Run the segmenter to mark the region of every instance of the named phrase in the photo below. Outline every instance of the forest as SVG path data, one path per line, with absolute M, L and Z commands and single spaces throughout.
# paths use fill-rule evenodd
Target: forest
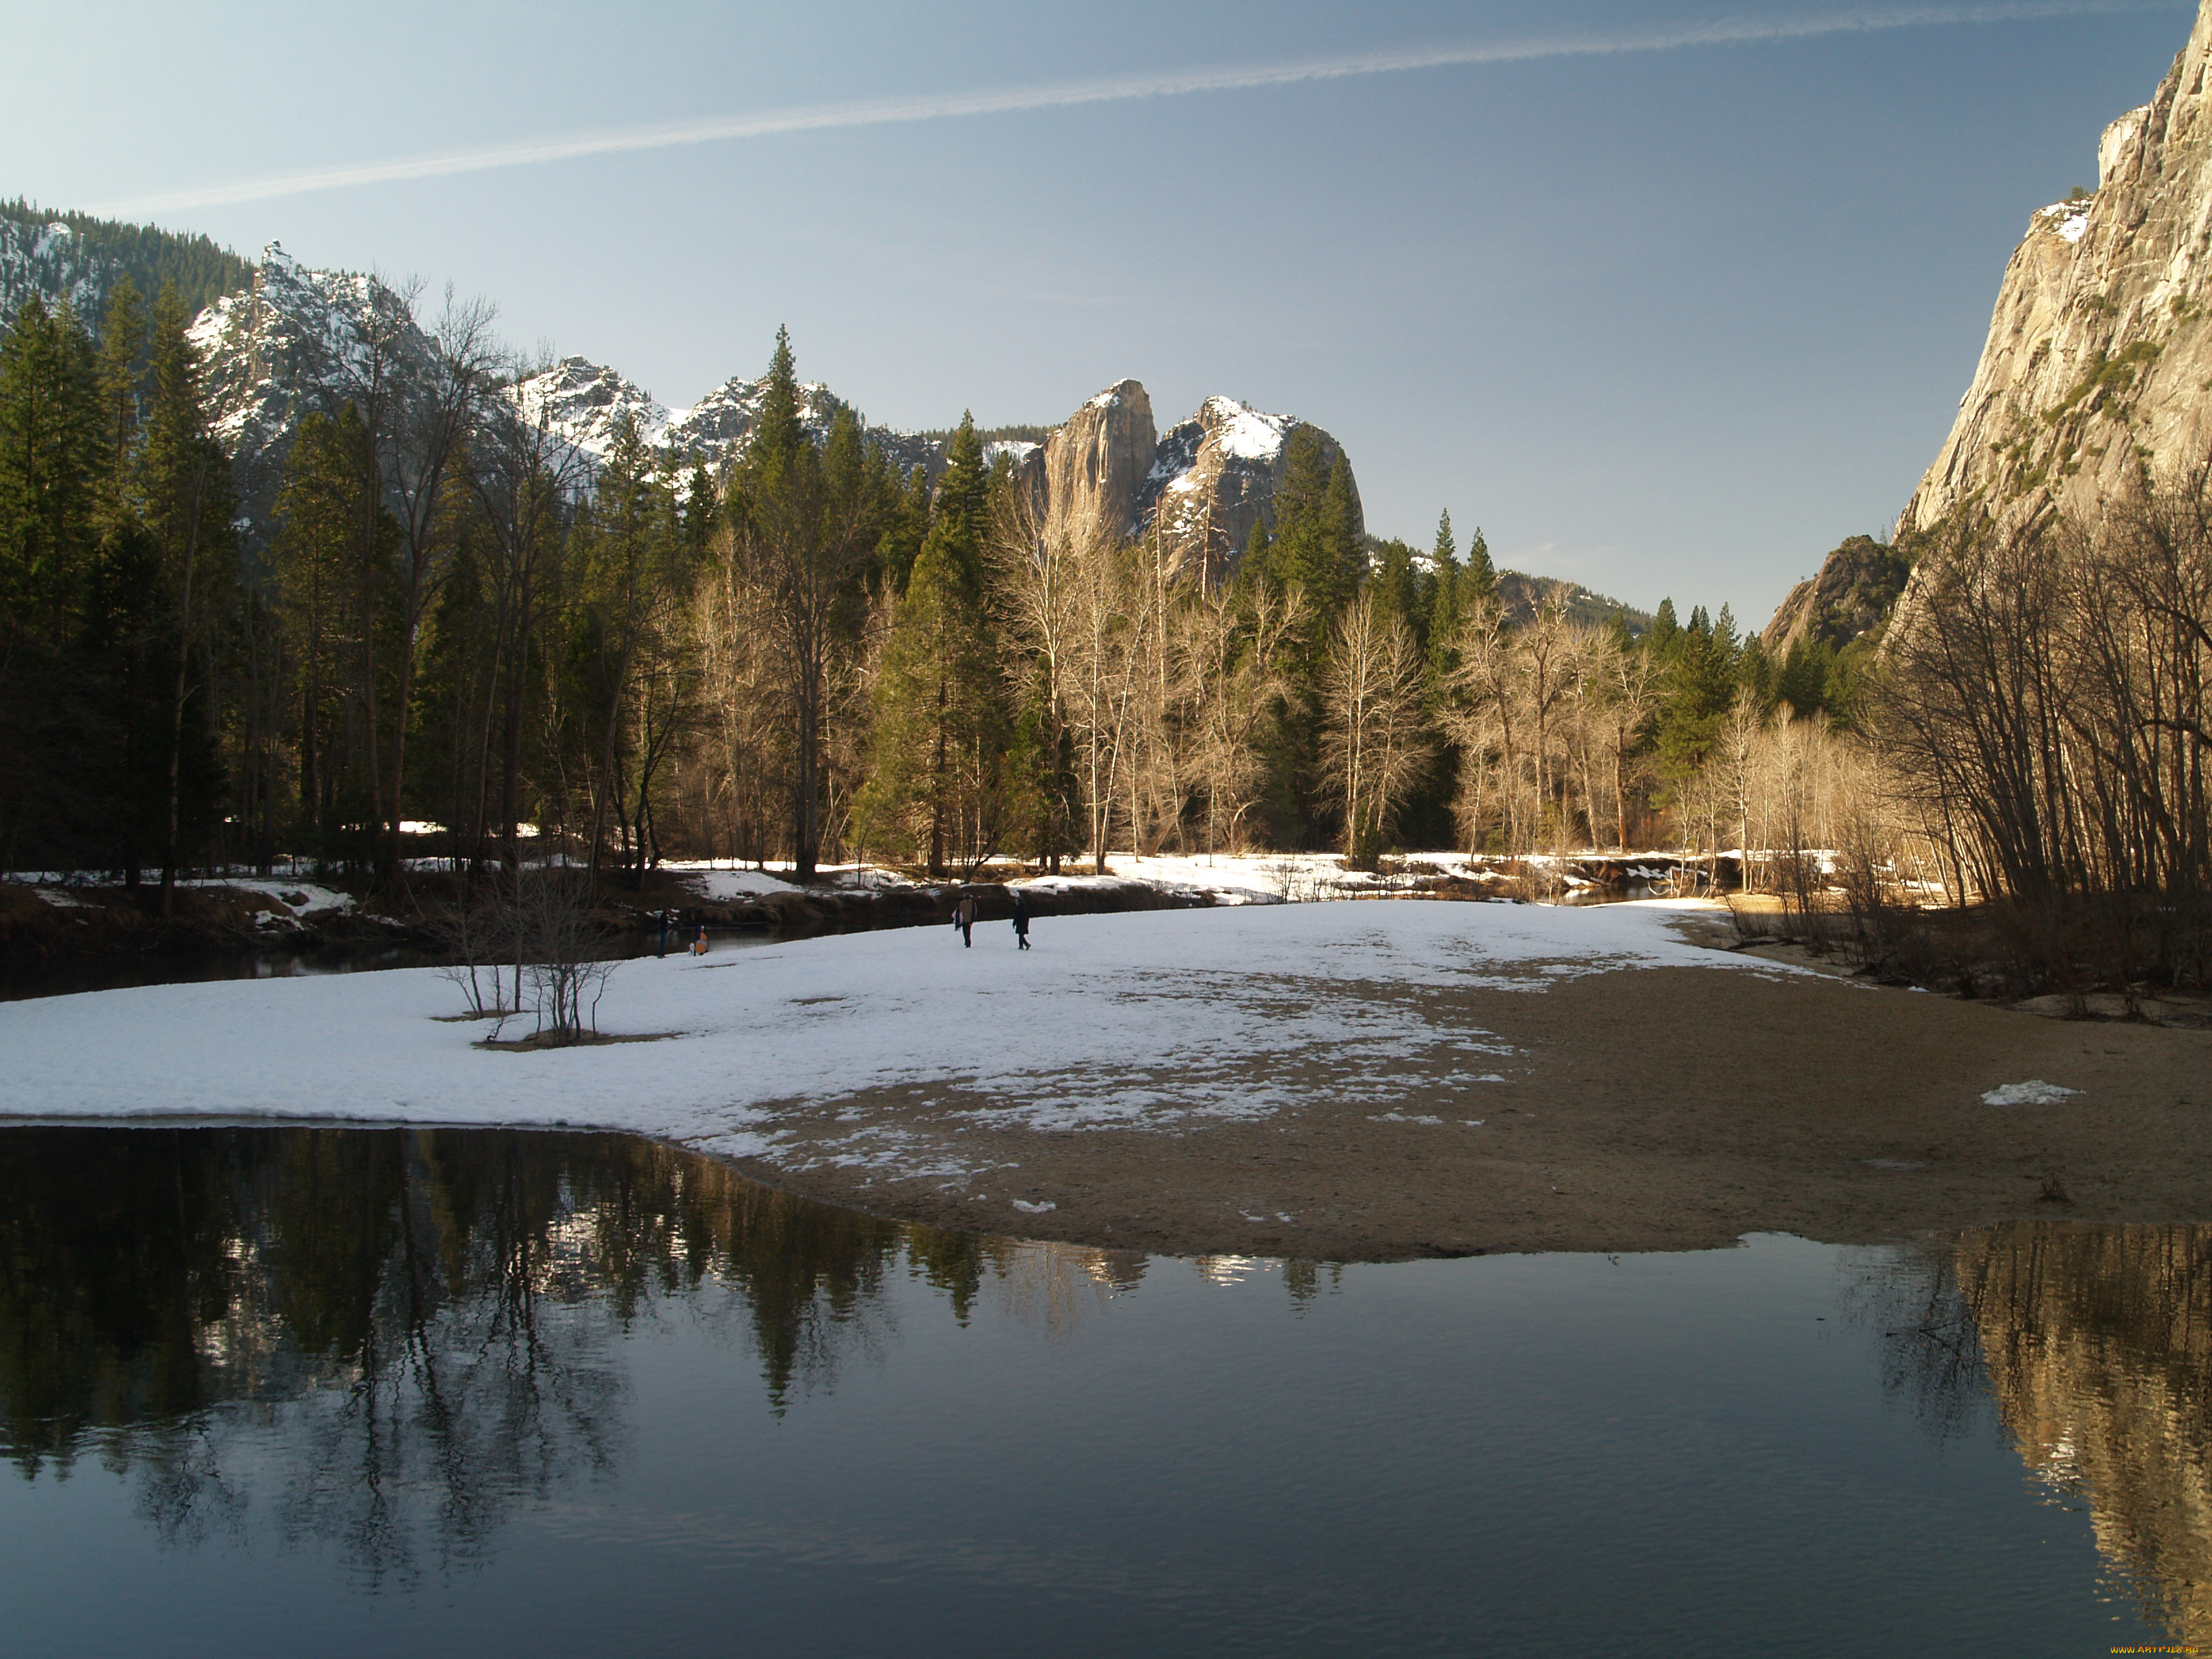
M 1544 600 L 1511 605 L 1479 530 L 1461 548 L 1447 514 L 1427 549 L 1363 536 L 1346 467 L 1306 428 L 1293 434 L 1276 498 L 1225 581 L 1184 573 L 1124 526 L 1058 522 L 964 419 L 936 473 L 897 471 L 847 410 L 810 437 L 791 343 L 778 333 L 759 422 L 734 461 L 665 456 L 626 428 L 598 459 L 526 418 L 505 390 L 530 369 L 494 337 L 489 308 L 452 301 L 433 317 L 386 289 L 344 394 L 300 421 L 265 548 L 246 547 L 177 289 L 146 302 L 126 278 L 94 325 L 33 298 L 0 337 L 0 854 L 7 870 L 106 872 L 167 893 L 183 871 L 299 859 L 376 883 L 403 880 L 410 848 L 477 868 L 560 853 L 617 882 L 673 856 L 786 862 L 803 882 L 825 865 L 868 861 L 951 877 L 999 861 L 1103 868 L 1111 852 L 1334 849 L 1358 868 L 1407 847 L 1519 854 L 1582 848 L 1747 848 L 1746 879 L 1779 887 L 1843 875 L 1940 897 L 2205 891 L 2208 533 L 2203 489 L 2144 495 L 2094 533 L 2050 520 L 1958 522 L 1876 552 L 1915 573 L 1893 622 L 1843 645 L 1817 629 L 1775 658 L 1723 608 L 1595 620 Z
M 0 690 L 12 744 L 0 854 L 8 867 L 143 873 L 306 856 L 358 875 L 389 876 L 410 822 L 446 825 L 458 857 L 514 860 L 536 830 L 609 872 L 683 853 L 817 864 L 867 856 L 945 873 L 1003 856 L 1059 866 L 1117 849 L 1335 846 L 1364 864 L 1395 843 L 1508 849 L 1649 838 L 1681 812 L 1738 704 L 1847 721 L 1850 668 L 1818 647 L 1770 664 L 1728 615 L 1595 625 L 1547 605 L 1510 617 L 1479 532 L 1462 557 L 1447 514 L 1428 550 L 1365 538 L 1316 442 L 1295 443 L 1274 507 L 1227 583 L 1211 589 L 1099 526 L 1045 532 L 1007 463 L 988 469 L 972 422 L 951 434 L 940 476 L 897 475 L 845 411 L 818 445 L 802 431 L 789 342 L 776 343 L 768 412 L 736 464 L 672 463 L 626 433 L 597 466 L 500 395 L 525 368 L 501 353 L 481 307 L 430 319 L 428 364 L 368 353 L 344 402 L 300 422 L 266 554 L 253 557 L 233 532 L 233 491 L 202 401 L 183 301 L 169 289 L 149 309 L 126 279 L 96 327 L 32 300 L 0 341 L 0 515 L 7 560 Z

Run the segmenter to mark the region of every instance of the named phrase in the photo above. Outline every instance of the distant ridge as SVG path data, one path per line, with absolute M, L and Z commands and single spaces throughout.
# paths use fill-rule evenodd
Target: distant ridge
M 174 283 L 188 313 L 196 314 L 223 295 L 248 288 L 256 274 L 254 264 L 204 236 L 102 219 L 78 212 L 45 210 L 19 198 L 0 201 L 0 309 L 10 317 L 33 291 L 50 300 L 64 295 L 81 310 L 96 313 L 118 276 L 125 274 L 149 301 L 167 282 Z

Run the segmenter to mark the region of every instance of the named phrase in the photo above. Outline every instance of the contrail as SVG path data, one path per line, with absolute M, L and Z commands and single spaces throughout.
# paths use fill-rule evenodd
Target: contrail
M 126 218 L 365 185 L 750 138 L 1288 86 L 1427 70 L 1793 41 L 1831 35 L 2128 13 L 2172 8 L 2160 0 L 2022 0 L 2019 3 L 1881 8 L 1812 19 L 1723 21 L 1636 33 L 1410 49 L 1298 61 L 1048 83 L 1014 88 L 819 105 L 668 125 L 549 137 L 512 143 L 349 165 L 187 189 L 106 204 L 93 210 L 105 216 Z

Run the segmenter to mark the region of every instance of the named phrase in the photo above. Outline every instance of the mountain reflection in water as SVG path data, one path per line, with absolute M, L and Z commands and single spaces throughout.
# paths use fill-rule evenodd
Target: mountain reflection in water
M 2061 1500 L 2087 1503 L 2100 1551 L 2118 1583 L 2179 1642 L 2212 1639 L 2212 1226 L 2013 1223 L 1936 1243 L 1900 1260 L 1889 1306 L 1905 1322 L 1885 1335 L 1887 1377 L 1941 1433 L 1955 1431 L 1990 1399 L 2023 1462 Z
M 889 1336 L 881 1282 L 901 1264 L 939 1291 L 961 1323 L 988 1282 L 1013 1316 L 1061 1329 L 1083 1317 L 1085 1302 L 1140 1279 L 1146 1258 L 912 1228 L 774 1193 L 696 1156 L 631 1137 L 581 1133 L 329 1129 L 9 1129 L 0 1169 L 0 1450 L 29 1477 L 88 1454 L 137 1475 L 140 1513 L 179 1544 L 240 1527 L 252 1502 L 271 1502 L 286 1535 L 325 1539 L 372 1580 L 477 1558 L 518 1504 L 608 1471 L 624 1438 L 624 1378 L 615 1340 L 667 1308 L 721 1324 L 755 1352 L 770 1411 Z M 291 1413 L 285 1442 L 296 1454 L 279 1493 L 250 1490 L 261 1470 L 232 1467 L 228 1406 Z

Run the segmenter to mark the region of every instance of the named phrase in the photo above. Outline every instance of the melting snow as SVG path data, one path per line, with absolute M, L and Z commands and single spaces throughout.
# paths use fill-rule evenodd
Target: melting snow
M 957 1089 L 977 1100 L 977 1120 L 1048 1132 L 1119 1127 L 1160 1130 L 1203 1119 L 1261 1119 L 1322 1096 L 1385 1113 L 1402 1109 L 1401 1062 L 1507 1050 L 1480 1031 L 1433 1024 L 1420 999 L 1388 995 L 1389 988 L 1505 985 L 1534 994 L 1574 974 L 1658 965 L 1776 974 L 1777 966 L 1687 945 L 1667 924 L 1684 906 L 1630 904 L 1586 909 L 1441 904 L 1301 904 L 1040 919 L 1032 952 L 1017 952 L 1010 928 L 988 927 L 972 951 L 934 928 L 833 935 L 717 956 L 627 961 L 609 981 L 598 1023 L 608 1033 L 671 1034 L 657 1042 L 513 1054 L 473 1048 L 489 1025 L 453 1022 L 460 996 L 436 969 L 131 988 L 0 1005 L 0 1117 L 208 1116 L 437 1123 L 593 1126 L 665 1136 L 714 1153 L 772 1158 L 794 1116 L 834 1116 L 857 1091 L 897 1085 Z M 939 1154 L 890 1136 L 846 1154 L 909 1171 Z M 272 896 L 325 896 L 301 884 L 267 883 Z
M 2070 244 L 2078 244 L 2086 232 L 2091 203 L 2085 201 L 2057 203 L 2039 210 L 2034 218 L 2042 228 L 2051 229 Z
M 2032 1105 L 2055 1105 L 2079 1094 L 2081 1091 L 2046 1083 L 2038 1079 L 2021 1083 L 2002 1085 L 1984 1093 L 1981 1097 L 1984 1103 L 1997 1106 Z

